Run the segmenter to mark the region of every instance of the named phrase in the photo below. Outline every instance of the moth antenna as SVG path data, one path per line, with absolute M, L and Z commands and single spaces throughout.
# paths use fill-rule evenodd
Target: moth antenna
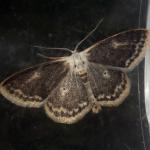
M 32 46 L 40 49 L 49 50 L 47 49 L 54 50 L 60 50 L 67 51 L 71 53 L 73 53 L 73 51 L 67 48 L 58 48 L 54 47 L 53 49 L 53 47 L 49 47 L 37 46 Z
M 42 58 L 47 59 L 49 59 L 49 57 L 44 55 L 40 53 L 38 53 L 36 54 Z
M 40 53 L 38 53 L 36 54 L 42 58 L 52 60 L 56 60 L 64 57 L 52 57 L 46 56 Z
M 103 17 L 97 24 L 94 29 L 87 34 L 82 40 L 78 43 L 77 44 L 75 47 L 74 51 L 76 52 L 79 46 L 92 34 L 93 34 L 93 33 L 99 26 L 103 21 L 104 19 Z

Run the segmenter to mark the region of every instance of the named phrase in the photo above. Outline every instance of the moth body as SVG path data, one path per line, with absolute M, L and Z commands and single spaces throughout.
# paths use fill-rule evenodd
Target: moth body
M 84 86 L 86 89 L 88 97 L 88 100 L 91 104 L 94 109 L 91 110 L 95 113 L 98 113 L 101 109 L 101 107 L 97 102 L 92 90 L 90 83 L 88 79 L 88 61 L 86 56 L 85 53 L 76 52 L 74 53 L 70 56 L 68 57 L 70 57 L 67 62 L 68 62 L 71 70 L 77 75 L 78 75 L 84 85 Z

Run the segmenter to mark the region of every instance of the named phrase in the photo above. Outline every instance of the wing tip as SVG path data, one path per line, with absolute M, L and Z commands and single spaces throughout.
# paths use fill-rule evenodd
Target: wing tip
M 145 41 L 144 46 L 141 51 L 140 55 L 132 62 L 128 68 L 129 71 L 132 71 L 144 58 L 148 50 L 150 50 L 150 30 L 144 29 L 142 30 L 146 31 L 147 35 L 146 33 L 146 37 Z M 138 29 L 136 30 L 140 30 L 142 29 Z

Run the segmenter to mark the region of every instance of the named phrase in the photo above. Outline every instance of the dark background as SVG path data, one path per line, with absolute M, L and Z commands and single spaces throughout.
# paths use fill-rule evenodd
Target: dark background
M 80 46 L 81 50 L 99 40 L 121 31 L 138 27 L 140 4 L 140 0 L 57 0 L 18 0 L 10 1 L 0 1 L 0 79 L 2 80 L 9 75 L 14 72 L 40 62 L 42 61 L 36 55 L 38 50 L 32 46 L 39 45 L 51 47 L 65 47 L 73 49 L 78 42 L 91 30 L 93 29 L 100 19 L 104 18 L 104 21 L 93 35 Z M 71 125 L 64 125 L 55 123 L 47 117 L 42 109 L 32 109 L 22 108 L 12 104 L 2 97 L 0 97 L 0 149 L 5 150 L 141 150 L 150 149 L 150 141 L 148 125 L 145 111 L 143 89 L 143 63 L 129 74 L 132 81 L 132 87 L 130 95 L 122 105 L 117 108 L 109 109 L 105 108 L 97 116 L 90 113 L 78 123 Z M 147 0 L 143 0 L 141 18 L 141 27 L 145 27 L 147 8 Z M 56 53 L 50 51 L 46 52 L 41 52 L 50 55 L 57 55 Z M 138 74 L 139 76 L 139 84 L 140 93 L 138 93 Z M 59 51 L 58 55 L 65 55 L 60 52 Z

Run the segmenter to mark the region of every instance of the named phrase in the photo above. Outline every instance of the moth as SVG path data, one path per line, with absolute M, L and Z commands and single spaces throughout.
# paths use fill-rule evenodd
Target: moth
M 95 44 L 84 50 L 79 52 L 78 47 L 89 35 L 76 45 L 74 52 L 68 49 L 63 49 L 70 51 L 70 56 L 57 57 L 53 58 L 49 57 L 48 61 L 38 65 L 19 72 L 14 74 L 7 78 L 1 83 L 0 87 L 0 91 L 3 96 L 11 102 L 17 105 L 24 107 L 37 108 L 44 107 L 46 114 L 54 121 L 60 123 L 71 124 L 76 122 L 83 118 L 88 112 L 92 111 L 93 113 L 97 113 L 101 111 L 103 107 L 116 107 L 120 105 L 126 98 L 129 94 L 130 90 L 130 81 L 127 75 L 128 72 L 133 70 L 140 62 L 144 57 L 147 51 L 150 47 L 150 31 L 145 29 L 132 29 L 134 30 L 125 31 L 107 38 L 103 40 L 99 41 Z

